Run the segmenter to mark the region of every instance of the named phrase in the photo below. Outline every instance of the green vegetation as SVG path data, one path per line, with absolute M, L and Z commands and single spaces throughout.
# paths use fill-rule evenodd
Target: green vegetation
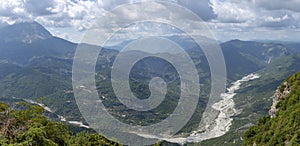
M 44 111 L 42 107 L 35 105 L 31 105 L 27 103 L 23 102 L 19 102 L 13 107 L 16 109 L 10 109 L 8 105 L 4 103 L 0 103 L 0 118 L 2 122 L 0 124 L 0 146 L 36 146 L 40 145 L 47 146 L 66 146 L 70 145 L 75 146 L 87 146 L 110 145 L 120 145 L 118 143 L 108 139 L 99 134 L 83 132 L 73 135 L 69 130 L 64 124 L 58 122 L 50 121 L 43 115 Z
M 252 144 L 269 146 L 278 145 L 285 145 L 296 146 L 300 145 L 300 88 L 300 72 L 296 74 L 289 77 L 286 81 L 290 86 L 291 90 L 289 94 L 281 101 L 276 105 L 279 110 L 276 117 L 272 118 L 268 117 L 264 117 L 259 120 L 258 124 L 252 127 L 245 132 L 244 137 L 245 141 L 244 145 L 254 145 Z M 283 83 L 278 89 L 282 91 L 285 85 Z
M 271 62 L 268 66 L 261 70 L 257 72 L 261 77 L 255 80 L 247 82 L 247 83 L 242 85 L 241 89 L 238 90 L 235 97 L 234 95 L 235 107 L 241 111 L 239 114 L 233 117 L 234 119 L 230 131 L 224 135 L 220 137 L 208 140 L 201 142 L 201 145 L 220 146 L 218 145 L 227 146 L 241 146 L 244 142 L 243 137 L 242 137 L 247 129 L 258 122 L 261 117 L 267 116 L 272 103 L 272 98 L 270 98 L 274 93 L 277 88 L 287 77 L 292 75 L 296 72 L 300 70 L 299 62 L 300 60 L 300 54 L 292 54 L 294 55 L 285 56 Z
M 72 43 L 52 36 L 44 28 L 38 27 L 37 31 L 29 31 L 31 27 L 38 24 L 26 24 L 0 30 L 0 49 L 0 100 L 10 104 L 19 100 L 13 97 L 35 100 L 39 97 L 43 96 L 48 97 L 41 101 L 53 110 L 55 114 L 62 115 L 68 119 L 66 120 L 84 121 L 77 107 L 72 90 L 72 67 L 73 59 L 77 44 Z M 228 79 L 228 83 L 236 80 L 250 73 L 257 72 L 261 75 L 260 79 L 252 81 L 240 90 L 234 98 L 237 108 L 241 113 L 235 116 L 231 129 L 228 133 L 221 137 L 206 141 L 201 143 L 201 145 L 241 145 L 242 141 L 241 136 L 248 127 L 257 122 L 259 118 L 266 115 L 271 102 L 270 97 L 278 85 L 288 76 L 300 69 L 300 55 L 293 55 L 299 45 L 292 44 L 292 49 L 288 49 L 288 45 L 283 45 L 271 43 L 253 42 L 247 42 L 238 40 L 234 40 L 221 44 L 222 49 L 226 63 Z M 101 99 L 110 113 L 116 118 L 126 123 L 137 125 L 148 125 L 159 122 L 169 116 L 177 105 L 180 94 L 179 90 L 180 84 L 175 70 L 169 65 L 160 60 L 147 59 L 136 64 L 131 73 L 130 80 L 130 87 L 134 95 L 142 99 L 149 97 L 150 93 L 148 86 L 150 78 L 158 76 L 166 80 L 168 84 L 168 92 L 164 102 L 157 108 L 148 112 L 139 112 L 128 109 L 117 100 L 112 89 L 110 79 L 113 62 L 119 51 L 111 49 L 102 49 L 97 61 L 95 78 L 98 91 Z M 198 49 L 197 45 L 189 43 L 190 39 L 180 38 L 174 38 L 174 41 L 179 43 L 187 52 L 194 62 L 200 76 L 201 90 L 199 104 L 192 118 L 178 134 L 186 134 L 197 128 L 201 119 L 201 115 L 206 105 L 210 89 L 210 67 L 204 53 Z M 44 136 L 45 138 L 41 140 L 48 144 L 57 142 L 47 136 L 46 123 L 39 125 L 24 125 L 28 127 L 25 131 L 17 132 L 23 133 L 30 132 L 26 134 L 19 134 L 15 140 L 29 140 L 33 132 L 40 137 Z M 92 139 L 101 139 L 101 136 L 96 134 L 81 133 L 75 136 L 69 135 L 67 143 L 74 145 L 80 143 L 83 145 L 89 145 L 81 142 L 80 139 L 84 139 L 84 143 Z M 31 36 L 33 32 L 37 34 L 36 36 L 45 36 L 45 39 L 36 39 L 31 43 L 23 43 L 24 36 Z M 73 125 L 70 129 L 77 132 L 83 130 Z M 0 109 L 6 111 L 7 107 L 1 104 Z M 1 112 L 1 118 L 7 116 Z M 87 47 L 95 47 L 97 46 L 85 45 Z M 8 139 L 2 136 L 2 140 Z M 19 34 L 19 32 L 24 32 L 24 34 Z M 179 56 L 176 60 L 180 61 Z M 296 102 L 293 99 L 291 103 Z

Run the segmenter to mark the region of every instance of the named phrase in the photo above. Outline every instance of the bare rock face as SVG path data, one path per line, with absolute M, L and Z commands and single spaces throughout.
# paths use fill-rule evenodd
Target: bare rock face
M 285 99 L 288 94 L 289 94 L 291 89 L 288 83 L 286 81 L 284 84 L 285 87 L 283 92 L 281 92 L 278 88 L 276 91 L 273 96 L 273 103 L 270 110 L 269 109 L 269 114 L 271 117 L 271 118 L 275 117 L 278 111 L 278 109 L 276 107 L 279 102 Z

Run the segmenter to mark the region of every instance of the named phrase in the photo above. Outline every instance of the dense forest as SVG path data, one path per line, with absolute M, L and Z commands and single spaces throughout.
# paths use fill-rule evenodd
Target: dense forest
M 278 89 L 281 93 L 285 91 L 287 84 L 289 87 L 287 95 L 283 96 L 279 102 L 276 107 L 278 111 L 275 116 L 271 118 L 270 116 L 264 117 L 259 120 L 258 124 L 252 127 L 247 131 L 245 133 L 244 137 L 245 141 L 245 145 L 258 145 L 258 146 L 262 145 L 269 146 L 280 145 L 299 146 L 300 144 L 300 86 L 300 72 L 296 74 L 289 77 L 285 82 L 280 85 Z
M 74 134 L 62 123 L 48 120 L 46 116 L 44 116 L 44 109 L 37 105 L 33 105 L 24 102 L 20 102 L 12 106 L 13 108 L 9 107 L 6 103 L 0 103 L 0 119 L 1 123 L 0 128 L 0 146 L 42 146 L 65 146 L 69 145 L 76 146 L 87 146 L 110 145 L 114 145 L 116 146 L 121 145 L 116 142 L 108 139 L 99 134 L 88 132 L 82 132 Z

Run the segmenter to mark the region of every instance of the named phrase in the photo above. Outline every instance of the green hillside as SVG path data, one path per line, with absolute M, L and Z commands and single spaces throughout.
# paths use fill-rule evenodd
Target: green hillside
M 14 104 L 17 99 L 29 99 L 35 101 L 40 97 L 45 97 L 40 102 L 46 105 L 52 110 L 54 115 L 63 115 L 67 120 L 80 121 L 86 124 L 77 107 L 72 88 L 72 66 L 77 44 L 52 36 L 44 29 L 35 24 L 20 24 L 19 27 L 17 23 L 14 29 L 9 28 L 0 30 L 0 34 L 10 34 L 6 36 L 22 33 L 12 39 L 4 36 L 0 38 L 0 101 L 10 104 Z M 268 110 L 272 101 L 271 97 L 279 84 L 286 78 L 300 69 L 300 53 L 297 54 L 298 44 L 288 44 L 234 40 L 220 44 L 223 52 L 227 71 L 227 80 L 228 86 L 233 82 L 251 73 L 257 73 L 262 77 L 244 84 L 234 98 L 236 108 L 240 112 L 233 117 L 234 121 L 229 132 L 222 136 L 217 138 L 204 141 L 200 145 L 241 145 L 243 132 L 256 123 L 258 119 L 268 114 Z M 139 98 L 144 99 L 150 97 L 150 91 L 148 85 L 151 78 L 156 77 L 161 77 L 168 83 L 167 87 L 168 91 L 164 102 L 156 108 L 150 111 L 144 112 L 135 111 L 128 108 L 118 101 L 114 93 L 111 83 L 111 70 L 115 59 L 119 53 L 119 50 L 114 50 L 110 48 L 104 49 L 104 47 L 98 57 L 97 64 L 95 68 L 96 73 L 95 78 L 99 97 L 111 115 L 125 123 L 136 125 L 148 125 L 162 121 L 171 114 L 177 105 L 180 93 L 180 82 L 178 74 L 172 65 L 165 60 L 153 57 L 146 58 L 137 62 L 131 70 L 129 79 L 131 91 Z M 206 105 L 211 86 L 210 85 L 211 80 L 210 67 L 204 53 L 200 50 L 198 46 L 191 44 L 189 39 L 179 37 L 174 39 L 180 41 L 180 45 L 184 47 L 196 66 L 198 72 L 201 85 L 201 89 L 198 106 L 191 119 L 178 134 L 187 135 L 192 131 L 197 129 L 202 116 L 201 115 Z M 74 124 L 72 128 L 68 125 L 71 131 L 80 131 Z M 99 47 L 86 44 L 80 44 L 86 47 Z M 47 116 L 53 120 L 58 120 L 56 116 Z M 24 36 L 33 36 L 28 40 Z M 182 60 L 179 55 L 176 60 Z M 34 36 L 44 36 L 42 37 L 34 38 Z M 22 30 L 28 27 L 32 29 Z
M 283 83 L 279 86 L 278 90 L 282 93 L 286 90 L 285 88 L 289 88 L 288 90 L 290 90 L 287 94 L 283 94 L 279 102 L 276 107 L 278 111 L 275 117 L 270 118 L 270 116 L 264 117 L 259 120 L 258 124 L 252 127 L 246 131 L 244 135 L 245 143 L 244 145 L 264 145 L 268 146 L 281 145 L 297 146 L 300 145 L 300 86 L 300 71 L 296 74 L 291 76 Z
M 25 102 L 21 102 L 14 105 L 14 109 L 10 109 L 8 105 L 4 103 L 0 103 L 0 121 L 1 119 L 0 128 L 0 145 L 3 146 L 52 146 L 65 146 L 69 145 L 76 146 L 109 145 L 120 145 L 118 143 L 108 139 L 99 134 L 83 132 L 73 135 L 69 130 L 63 123 L 50 121 L 43 115 L 44 111 L 42 107 L 35 105 L 31 105 Z

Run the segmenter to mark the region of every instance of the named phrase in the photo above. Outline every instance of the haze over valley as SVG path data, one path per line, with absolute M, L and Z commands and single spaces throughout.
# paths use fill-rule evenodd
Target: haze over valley
M 202 0 L 195 2 L 184 0 L 150 1 L 88 1 L 77 0 L 65 1 L 55 0 L 39 4 L 36 0 L 24 1 L 17 1 L 0 2 L 0 145 L 50 145 L 64 146 L 69 145 L 158 145 L 166 146 L 189 145 L 255 146 L 264 145 L 278 145 L 295 146 L 300 145 L 300 119 L 299 115 L 300 91 L 300 52 L 299 27 L 300 17 L 299 2 L 280 2 L 276 0 L 273 5 L 264 0 L 239 2 L 232 0 Z

